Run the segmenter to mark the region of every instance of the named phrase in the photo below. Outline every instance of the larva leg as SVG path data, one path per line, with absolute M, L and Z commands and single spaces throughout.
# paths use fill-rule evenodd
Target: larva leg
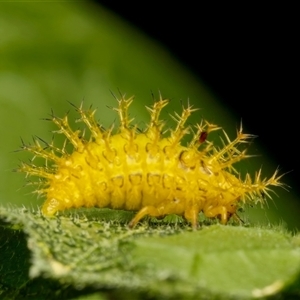
M 65 205 L 56 199 L 54 198 L 50 198 L 52 199 L 47 199 L 42 208 L 42 214 L 46 216 L 52 216 L 58 211 L 64 210 L 66 207 L 66 205 Z
M 228 220 L 228 213 L 226 207 L 222 206 L 217 206 L 219 207 L 209 207 L 203 211 L 206 217 L 211 218 L 213 218 L 219 216 L 221 224 L 227 224 Z
M 130 228 L 133 228 L 141 219 L 147 215 L 154 217 L 162 216 L 162 213 L 156 207 L 152 206 L 147 206 L 143 208 L 142 208 L 130 222 L 129 225 Z
M 191 208 L 186 210 L 184 214 L 185 219 L 192 223 L 192 227 L 194 230 L 197 229 L 199 224 L 198 221 L 199 208 L 197 207 L 193 207 Z

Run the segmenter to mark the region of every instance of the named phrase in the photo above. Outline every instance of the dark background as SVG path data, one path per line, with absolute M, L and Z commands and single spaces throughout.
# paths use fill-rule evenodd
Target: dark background
M 297 182 L 300 175 L 300 153 L 298 143 L 298 136 L 300 116 L 298 110 L 299 91 L 296 87 L 296 76 L 298 81 L 298 72 L 299 66 L 298 59 L 299 47 L 297 43 L 299 39 L 299 19 L 296 15 L 297 9 L 286 4 L 275 5 L 259 4 L 252 5 L 246 4 L 232 6 L 215 4 L 211 7 L 204 6 L 199 2 L 184 1 L 179 4 L 154 1 L 144 1 L 139 3 L 104 1 L 97 2 L 117 14 L 153 39 L 160 43 L 209 87 L 227 107 L 229 106 L 241 119 L 246 120 L 248 131 L 259 136 L 259 141 L 265 148 L 268 154 L 280 168 L 282 172 L 293 171 L 287 175 L 293 188 L 297 190 Z

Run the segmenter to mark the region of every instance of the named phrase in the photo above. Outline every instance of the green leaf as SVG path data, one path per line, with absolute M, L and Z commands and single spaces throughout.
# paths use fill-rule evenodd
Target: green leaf
M 44 287 L 46 293 L 55 299 L 55 293 L 51 294 L 54 283 L 66 293 L 77 291 L 102 292 L 110 290 L 113 295 L 134 295 L 139 299 L 146 295 L 156 298 L 192 299 L 196 297 L 203 299 L 210 297 L 221 299 L 235 298 L 240 299 L 259 298 L 293 291 L 293 295 L 300 295 L 300 291 L 297 285 L 300 274 L 300 261 L 299 236 L 293 236 L 279 229 L 269 229 L 257 227 L 247 228 L 240 226 L 204 225 L 199 231 L 194 231 L 184 222 L 153 222 L 149 225 L 146 221 L 132 230 L 127 228 L 126 223 L 133 216 L 130 212 L 96 209 L 84 209 L 59 215 L 53 218 L 45 218 L 38 212 L 29 212 L 25 210 L 13 210 L 1 209 L 2 222 L 1 235 L 5 245 L 2 252 L 0 269 L 5 268 L 0 284 L 6 287 L 6 293 L 20 289 L 25 293 L 34 289 L 35 283 L 47 277 L 49 282 Z M 22 272 L 18 273 L 18 280 L 11 280 L 9 276 L 17 266 Z M 28 252 L 25 248 L 26 239 L 31 258 L 29 267 Z M 25 273 L 29 268 L 29 279 Z

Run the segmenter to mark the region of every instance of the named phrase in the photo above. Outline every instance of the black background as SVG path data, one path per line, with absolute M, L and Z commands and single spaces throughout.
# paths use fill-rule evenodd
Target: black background
M 300 115 L 298 113 L 299 91 L 297 87 L 298 81 L 299 25 L 296 6 L 292 7 L 287 4 L 274 5 L 260 4 L 251 5 L 246 3 L 231 5 L 215 3 L 210 7 L 200 2 L 185 1 L 178 4 L 171 2 L 146 1 L 133 3 L 128 2 L 98 1 L 99 3 L 131 23 L 153 39 L 157 40 L 209 87 L 225 105 L 230 107 L 240 117 L 247 120 L 247 128 L 253 133 L 259 136 L 259 141 L 265 148 L 268 154 L 280 168 L 282 173 L 293 170 L 288 176 L 292 181 L 293 190 L 297 189 L 297 182 L 300 175 L 300 153 L 298 143 Z

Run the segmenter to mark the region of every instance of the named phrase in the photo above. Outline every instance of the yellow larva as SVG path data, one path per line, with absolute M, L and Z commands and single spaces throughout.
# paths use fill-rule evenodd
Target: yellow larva
M 265 201 L 261 194 L 269 196 L 270 186 L 282 186 L 277 170 L 270 179 L 262 179 L 260 169 L 252 180 L 248 173 L 243 181 L 231 165 L 247 157 L 244 151 L 238 149 L 239 144 L 246 142 L 254 136 L 242 132 L 242 127 L 238 130 L 236 138 L 231 142 L 224 131 L 226 142 L 221 150 L 206 140 L 207 134 L 220 128 L 205 121 L 196 125 L 194 130 L 185 124 L 192 112 L 196 110 L 189 106 L 183 108 L 181 115 L 175 114 L 176 128 L 171 130 L 166 138 L 162 134 L 164 123 L 159 117 L 161 110 L 168 104 L 168 100 L 161 98 L 147 109 L 150 113 L 150 121 L 145 130 L 141 133 L 129 118 L 128 109 L 134 98 L 121 97 L 116 110 L 120 119 L 120 127 L 114 135 L 111 129 L 105 130 L 94 120 L 95 110 L 84 110 L 82 106 L 76 108 L 79 118 L 90 132 L 90 138 L 85 140 L 83 132 L 71 130 L 67 116 L 60 118 L 52 116 L 52 121 L 60 128 L 57 132 L 66 136 L 66 143 L 72 143 L 73 153 L 67 153 L 65 146 L 61 149 L 47 142 L 43 147 L 37 138 L 32 146 L 23 144 L 22 148 L 46 160 L 45 167 L 36 167 L 32 160 L 30 164 L 22 163 L 19 170 L 42 179 L 42 184 L 36 192 L 47 196 L 41 212 L 47 217 L 65 209 L 83 207 L 101 207 L 138 211 L 129 224 L 132 228 L 146 215 L 160 217 L 170 214 L 183 215 L 195 229 L 198 225 L 198 216 L 201 211 L 208 218 L 218 217 L 223 225 L 235 214 L 240 204 L 247 202 L 254 203 Z M 194 132 L 190 142 L 187 146 L 181 145 L 182 138 L 191 131 Z

